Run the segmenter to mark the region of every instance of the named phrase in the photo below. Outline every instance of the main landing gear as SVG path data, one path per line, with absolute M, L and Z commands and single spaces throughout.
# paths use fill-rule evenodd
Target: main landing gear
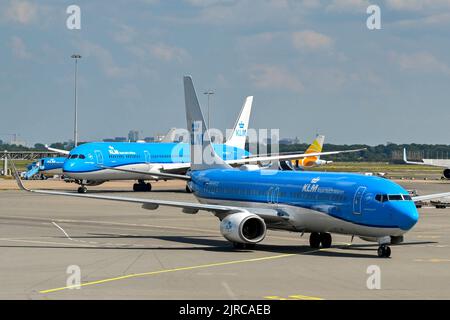
M 146 183 L 143 181 L 139 181 L 139 183 L 135 183 L 133 186 L 133 191 L 138 192 L 150 192 L 152 189 L 152 187 L 150 183 Z
M 321 233 L 313 232 L 310 234 L 310 238 L 309 240 L 311 249 L 312 248 L 319 249 L 320 247 L 325 248 L 330 248 L 332 243 L 332 237 L 330 233 Z
M 391 251 L 390 247 L 385 244 L 381 245 L 380 245 L 377 251 L 379 257 L 386 258 L 390 257 L 391 253 Z
M 79 192 L 77 193 L 86 193 L 87 192 L 87 188 L 86 187 L 82 185 L 82 186 L 79 187 L 77 191 Z

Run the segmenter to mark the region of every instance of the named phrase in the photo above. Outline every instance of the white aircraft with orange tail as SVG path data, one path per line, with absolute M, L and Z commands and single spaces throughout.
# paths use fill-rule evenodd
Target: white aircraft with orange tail
M 280 161 L 280 165 L 281 169 L 286 170 L 302 170 L 308 168 L 319 166 L 326 164 L 332 163 L 332 161 L 328 161 L 320 159 L 320 155 L 316 155 L 317 153 L 321 153 L 323 148 L 325 137 L 324 135 L 317 135 L 315 139 L 305 152 L 305 154 L 311 154 L 313 155 L 302 158 L 288 161 Z

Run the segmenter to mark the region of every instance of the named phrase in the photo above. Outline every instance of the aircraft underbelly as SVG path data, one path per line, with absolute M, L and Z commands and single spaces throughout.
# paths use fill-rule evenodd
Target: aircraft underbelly
M 238 201 L 214 199 L 210 199 L 198 198 L 199 202 L 209 204 L 225 205 L 232 206 L 252 208 L 264 208 L 277 209 L 286 213 L 290 216 L 289 221 L 283 224 L 266 225 L 270 229 L 280 229 L 289 231 L 306 232 L 326 232 L 349 235 L 357 235 L 374 237 L 397 236 L 404 234 L 406 232 L 398 228 L 392 228 L 376 227 L 358 224 L 343 220 L 329 215 L 325 213 L 305 208 L 280 204 L 272 204 L 257 202 Z

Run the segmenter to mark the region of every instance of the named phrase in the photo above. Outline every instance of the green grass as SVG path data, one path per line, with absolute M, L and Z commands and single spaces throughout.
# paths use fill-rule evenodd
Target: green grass
M 16 167 L 19 171 L 25 171 L 27 166 L 33 162 L 35 162 L 32 160 L 14 160 L 14 163 Z M 4 161 L 2 160 L 0 160 L 0 170 L 3 170 Z M 8 168 L 11 169 L 10 160 L 8 162 Z
M 315 167 L 310 170 L 317 171 L 335 171 L 358 172 L 415 172 L 434 173 L 438 173 L 442 172 L 442 168 L 427 166 L 416 165 L 398 164 L 393 164 L 382 162 L 337 162 L 319 167 Z

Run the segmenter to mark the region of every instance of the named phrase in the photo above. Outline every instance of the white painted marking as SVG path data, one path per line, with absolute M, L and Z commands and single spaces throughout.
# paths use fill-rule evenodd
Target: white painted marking
M 68 239 L 73 241 L 73 239 L 67 234 L 65 230 L 56 223 L 53 221 L 52 220 L 52 224 L 56 226 L 57 228 L 61 230 Z

